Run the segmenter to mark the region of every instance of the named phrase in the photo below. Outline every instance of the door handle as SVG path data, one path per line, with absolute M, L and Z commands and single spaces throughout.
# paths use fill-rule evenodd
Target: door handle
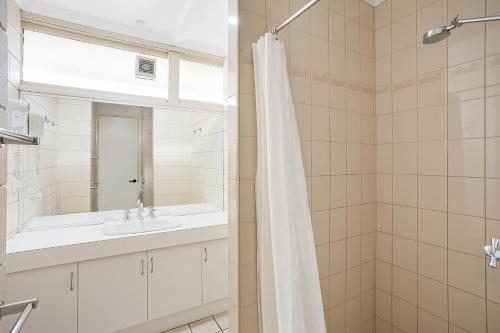
M 137 179 L 132 179 L 127 182 L 131 183 L 137 183 Z
M 74 272 L 71 272 L 70 275 L 70 291 L 73 291 L 74 289 L 73 282 L 74 276 Z

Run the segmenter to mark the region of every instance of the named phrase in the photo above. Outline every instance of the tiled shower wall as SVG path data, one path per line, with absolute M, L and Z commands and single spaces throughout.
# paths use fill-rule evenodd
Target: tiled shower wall
M 279 34 L 287 49 L 287 59 L 301 142 L 304 167 L 307 179 L 325 316 L 330 332 L 374 332 L 376 209 L 376 127 L 374 97 L 375 85 L 374 8 L 360 0 L 323 0 Z M 235 172 L 230 172 L 229 215 L 239 223 L 230 223 L 230 234 L 237 248 L 230 257 L 233 283 L 239 283 L 239 293 L 232 296 L 233 302 L 239 301 L 239 309 L 233 309 L 231 316 L 233 330 L 239 317 L 239 333 L 258 333 L 256 261 L 256 223 L 254 194 L 256 163 L 256 137 L 255 98 L 251 44 L 307 2 L 303 0 L 240 0 L 239 5 L 239 90 L 238 99 L 239 113 L 229 125 L 228 134 L 235 133 L 236 138 L 229 141 L 229 155 L 238 154 L 239 159 Z M 231 178 L 236 180 L 237 193 L 232 193 Z M 232 207 L 231 202 L 239 197 L 239 207 Z M 239 130 L 231 132 L 231 126 Z
M 500 14 L 500 0 L 387 0 L 375 9 L 376 84 L 378 203 L 376 281 L 376 332 L 500 332 L 500 270 L 487 268 L 482 247 L 492 238 L 500 235 L 500 23 L 468 25 L 453 31 L 448 39 L 434 45 L 422 45 L 422 34 L 429 28 L 446 24 L 456 15 L 471 17 Z

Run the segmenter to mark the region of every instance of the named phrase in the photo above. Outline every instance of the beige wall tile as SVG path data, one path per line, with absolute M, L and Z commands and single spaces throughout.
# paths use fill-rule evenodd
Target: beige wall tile
M 402 332 L 417 333 L 417 307 L 410 304 L 395 297 L 393 297 L 393 325 L 402 330 Z
M 464 292 L 452 287 L 449 287 L 449 317 L 450 321 L 460 327 L 472 332 L 486 332 L 486 304 L 485 300 L 471 294 Z
M 361 270 L 360 266 L 358 266 L 353 268 L 346 271 L 346 298 L 349 299 L 359 296 L 361 293 L 360 286 L 361 286 L 360 282 L 361 276 Z
M 312 141 L 312 176 L 325 176 L 330 174 L 330 143 L 326 141 Z
M 491 178 L 500 178 L 500 138 L 486 138 L 486 177 Z
M 330 210 L 324 211 L 319 211 L 311 213 L 314 237 L 316 246 L 322 244 L 329 243 L 330 225 Z
M 447 110 L 445 105 L 441 105 L 433 107 L 424 108 L 418 109 L 418 141 L 426 141 L 447 140 Z
M 393 84 L 395 83 L 407 81 L 416 78 L 417 72 L 417 60 L 416 45 L 411 45 L 397 50 L 392 52 L 392 80 Z
M 330 272 L 335 274 L 344 271 L 346 268 L 346 245 L 348 241 L 344 240 L 333 242 L 330 246 Z
M 398 50 L 416 43 L 416 12 L 400 19 L 392 23 L 392 51 Z
M 484 234 L 485 236 L 485 222 L 484 218 L 453 214 L 448 214 L 448 240 L 449 248 L 458 251 L 463 252 L 481 257 L 483 256 L 483 247 L 485 243 Z
M 496 303 L 491 302 L 487 302 L 487 318 L 488 316 L 487 327 L 489 332 L 495 332 L 500 331 L 500 305 Z
M 479 138 L 484 137 L 484 99 L 475 99 L 477 100 L 472 100 L 448 104 L 448 130 L 450 139 L 475 138 Z
M 347 228 L 346 224 L 347 218 L 347 210 L 344 206 L 344 208 L 338 208 L 330 210 L 330 241 L 334 241 L 338 240 L 345 239 L 347 234 Z
M 447 286 L 441 283 L 423 276 L 419 275 L 418 278 L 418 306 L 424 309 L 428 312 L 433 314 L 441 319 L 448 319 L 448 307 Z
M 500 277 L 500 273 L 499 271 L 495 269 L 491 269 L 487 268 L 486 271 L 486 290 L 487 292 L 486 297 L 487 299 L 495 302 L 500 304 L 499 302 L 500 300 L 500 291 L 498 287 L 497 288 L 498 280 Z
M 393 169 L 394 173 L 403 174 L 417 174 L 417 143 L 416 142 L 412 143 L 405 143 L 395 144 L 393 149 L 394 157 L 393 163 L 394 163 Z
M 434 175 L 447 176 L 447 141 L 435 141 L 433 142 L 422 142 L 418 144 L 418 175 Z
M 417 242 L 413 240 L 408 239 L 397 236 L 394 236 L 393 241 L 393 258 L 394 265 L 408 270 L 413 272 L 417 272 Z
M 346 206 L 347 202 L 347 197 L 346 199 L 347 191 L 347 178 L 344 174 L 340 176 L 332 176 L 330 182 L 331 180 L 330 195 L 330 208 L 337 208 Z
M 481 297 L 485 297 L 485 262 L 483 258 L 470 255 L 450 250 L 448 253 L 448 271 L 449 269 L 448 281 L 449 285 L 476 295 Z
M 392 20 L 395 21 L 403 17 L 416 11 L 416 0 L 402 0 L 398 1 L 394 1 L 392 5 Z
M 393 233 L 396 235 L 416 240 L 417 238 L 417 210 L 416 208 L 400 206 L 394 206 L 393 211 Z
M 393 295 L 417 307 L 417 274 L 400 268 L 394 267 L 393 270 Z
M 480 217 L 484 216 L 484 191 L 485 183 L 484 179 L 478 178 L 450 177 L 448 179 L 448 204 L 449 202 L 448 210 L 451 212 L 466 215 L 478 216 Z
M 375 282 L 376 288 L 383 290 L 390 293 L 392 290 L 392 280 L 393 274 L 392 276 L 393 267 L 391 264 L 381 261 L 376 261 L 376 271 Z
M 434 210 L 445 211 L 447 207 L 447 178 L 440 176 L 418 176 L 418 207 L 421 208 Z
M 500 205 L 498 204 L 500 199 L 500 179 L 486 179 L 486 216 L 493 219 L 500 220 Z
M 394 134 L 394 142 L 417 142 L 417 110 L 410 111 L 397 113 L 393 114 L 394 128 L 393 132 Z
M 391 298 L 390 294 L 387 293 L 378 289 L 376 291 L 376 315 L 387 322 L 391 322 L 392 305 Z
M 320 176 L 316 177 L 312 177 L 312 196 L 311 194 L 312 200 L 312 211 L 321 210 L 325 210 L 330 208 L 329 201 L 330 184 L 329 179 L 331 177 L 325 176 Z
M 448 322 L 426 311 L 419 309 L 418 316 L 418 323 L 419 331 L 425 333 L 448 333 Z
M 447 250 L 443 248 L 432 245 L 419 242 L 418 245 L 418 273 L 429 278 L 439 281 L 446 284 L 447 278 Z
M 377 30 L 391 23 L 391 12 L 392 10 L 391 5 L 391 1 L 389 0 L 390 1 L 385 1 L 383 2 L 379 5 L 375 7 L 375 29 Z
M 447 216 L 445 212 L 440 212 L 431 210 L 419 209 L 418 212 L 418 239 L 419 241 L 443 247 L 447 247 Z
M 380 29 L 375 32 L 375 48 L 376 56 L 377 58 L 391 53 L 392 47 L 391 38 L 391 26 L 387 26 L 385 27 Z
M 351 238 L 347 238 L 346 247 L 347 254 L 346 261 L 347 268 L 352 268 L 359 265 L 361 262 L 361 255 L 360 257 L 361 246 L 360 242 L 361 240 L 359 236 L 356 236 Z
M 417 176 L 411 175 L 395 175 L 393 180 L 394 182 L 393 186 L 394 196 L 394 203 L 405 206 L 417 207 Z
M 343 271 L 339 273 L 332 276 L 330 280 L 330 304 L 332 307 L 336 306 L 345 302 L 346 292 L 346 273 L 347 272 Z
M 393 244 L 392 235 L 386 233 L 380 232 L 377 233 L 376 252 L 376 258 L 380 260 L 382 260 L 388 263 L 392 263 L 393 251 L 392 252 L 393 246 Z
M 318 267 L 318 271 L 320 279 L 329 276 L 330 271 L 329 267 L 330 259 L 329 251 L 330 253 L 330 245 L 328 244 L 324 244 L 322 245 L 316 246 L 316 255 Z
M 480 177 L 484 176 L 484 140 L 480 139 L 464 139 L 462 140 L 450 140 L 448 143 L 448 174 L 451 176 Z

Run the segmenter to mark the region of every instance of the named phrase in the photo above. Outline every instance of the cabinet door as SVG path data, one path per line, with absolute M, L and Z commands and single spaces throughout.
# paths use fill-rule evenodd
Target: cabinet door
M 88 261 L 79 263 L 78 331 L 80 333 L 112 332 L 138 324 L 147 320 L 147 276 L 146 253 L 142 252 Z
M 5 293 L 7 303 L 35 298 L 39 298 L 38 307 L 31 312 L 22 330 L 23 333 L 58 332 L 77 332 L 77 264 L 67 264 L 58 266 L 15 273 L 7 275 Z M 3 332 L 9 332 L 15 322 L 20 314 L 16 314 L 2 318 Z
M 228 283 L 228 244 L 226 239 L 219 239 L 202 243 L 202 270 L 203 292 L 203 302 L 204 304 L 223 299 L 227 297 Z
M 202 244 L 199 243 L 185 245 L 150 251 L 148 253 L 148 319 L 150 320 L 198 306 L 202 304 L 200 250 Z

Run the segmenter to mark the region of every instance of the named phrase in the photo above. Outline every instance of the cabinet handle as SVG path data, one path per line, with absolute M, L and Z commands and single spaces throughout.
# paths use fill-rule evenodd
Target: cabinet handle
M 154 270 L 154 266 L 153 257 L 150 258 L 151 268 L 150 273 L 153 274 Z
M 74 272 L 71 272 L 70 275 L 70 291 L 73 291 L 74 289 L 73 282 L 74 276 Z
M 144 275 L 144 259 L 141 259 L 141 275 Z
M 207 248 L 205 246 L 204 251 L 205 255 L 204 262 L 207 262 L 208 258 L 207 252 Z

